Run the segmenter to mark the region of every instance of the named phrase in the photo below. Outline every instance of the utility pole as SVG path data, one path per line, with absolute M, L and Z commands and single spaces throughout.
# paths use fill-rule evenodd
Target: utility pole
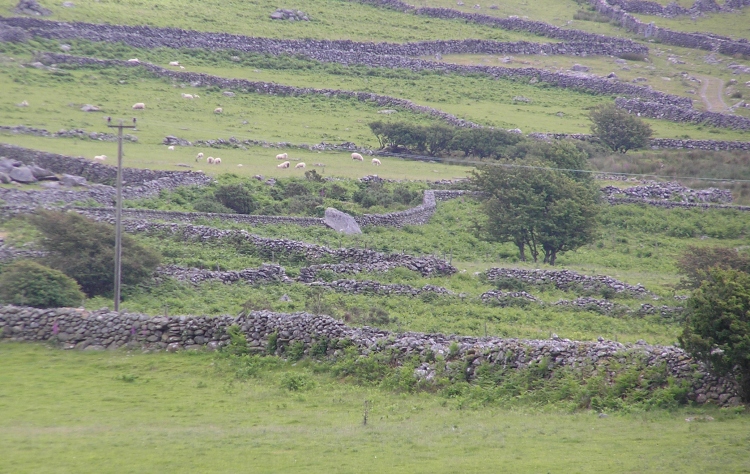
M 108 127 L 118 129 L 118 154 L 116 196 L 116 229 L 115 250 L 114 297 L 114 308 L 118 315 L 120 310 L 121 282 L 121 267 L 122 245 L 122 183 L 123 129 L 126 128 L 136 129 L 136 120 L 134 117 L 131 125 L 124 125 L 121 119 L 118 125 L 112 125 L 111 121 L 111 117 L 107 117 Z

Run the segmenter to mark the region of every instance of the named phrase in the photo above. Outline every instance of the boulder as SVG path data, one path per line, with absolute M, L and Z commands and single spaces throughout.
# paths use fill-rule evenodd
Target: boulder
M 21 167 L 16 167 L 11 170 L 9 174 L 10 178 L 14 181 L 21 183 L 33 183 L 37 181 L 32 172 L 27 166 L 23 166 Z
M 324 222 L 327 226 L 339 232 L 342 232 L 346 234 L 362 234 L 360 227 L 352 216 L 348 214 L 333 208 L 327 208 L 325 211 Z
M 574 64 L 571 68 L 572 71 L 581 72 L 587 72 L 591 69 L 589 67 L 582 65 L 578 64 Z
M 86 186 L 87 182 L 86 178 L 79 176 L 71 175 L 67 174 L 63 174 L 61 180 L 61 184 L 64 186 L 73 187 L 82 186 Z
M 0 171 L 0 184 L 9 184 L 11 181 L 10 176 L 5 172 Z
M 29 169 L 34 177 L 38 180 L 59 180 L 55 174 L 48 170 L 32 164 L 28 166 Z
M 86 105 L 82 106 L 80 110 L 86 112 L 95 112 L 100 111 L 99 107 L 89 104 L 84 104 Z
M 19 1 L 15 9 L 15 13 L 28 15 L 39 16 L 46 16 L 51 14 L 51 11 L 45 8 L 38 4 L 36 0 L 19 0 Z
M 21 162 L 4 157 L 0 157 L 0 171 L 7 173 L 9 173 L 14 167 L 21 166 Z

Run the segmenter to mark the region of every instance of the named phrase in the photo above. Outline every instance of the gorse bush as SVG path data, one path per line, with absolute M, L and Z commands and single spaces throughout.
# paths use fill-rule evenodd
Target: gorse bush
M 224 206 L 233 210 L 240 214 L 250 214 L 256 209 L 257 205 L 249 191 L 241 185 L 226 185 L 218 188 L 214 194 L 216 200 Z
M 78 282 L 85 293 L 90 296 L 105 294 L 112 291 L 114 284 L 114 262 L 115 230 L 112 225 L 95 222 L 75 213 L 56 212 L 40 210 L 29 218 L 42 234 L 41 244 L 48 253 L 44 260 L 49 266 L 64 273 Z M 122 235 L 122 284 L 127 285 L 135 285 L 151 277 L 161 258 L 157 252 L 140 244 L 133 238 L 127 235 Z
M 7 304 L 31 306 L 41 308 L 79 306 L 85 297 L 76 281 L 63 273 L 31 261 L 16 261 L 4 268 L 0 276 L 0 301 Z

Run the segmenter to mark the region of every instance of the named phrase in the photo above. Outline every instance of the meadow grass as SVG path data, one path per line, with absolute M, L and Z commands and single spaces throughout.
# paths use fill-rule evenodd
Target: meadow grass
M 504 41 L 550 41 L 527 33 L 509 31 L 457 21 L 452 21 L 412 15 L 359 3 L 340 0 L 299 0 L 289 3 L 261 0 L 249 2 L 210 0 L 167 0 L 156 3 L 139 0 L 124 2 L 117 0 L 79 0 L 73 9 L 62 7 L 60 3 L 52 0 L 40 0 L 40 4 L 53 12 L 48 18 L 60 21 L 75 21 L 129 25 L 180 28 L 200 31 L 239 34 L 248 36 L 293 39 L 350 39 L 356 41 L 385 41 L 396 42 L 474 38 Z M 271 20 L 270 16 L 278 7 L 304 11 L 311 20 L 294 22 Z M 10 13 L 17 3 L 12 0 L 1 0 L 0 11 Z
M 745 450 L 748 442 L 747 415 L 735 410 L 700 408 L 618 414 L 600 419 L 594 411 L 569 412 L 542 407 L 458 409 L 453 399 L 427 393 L 402 394 L 340 382 L 326 374 L 317 374 L 309 364 L 294 365 L 271 358 L 264 360 L 254 378 L 238 379 L 207 353 L 142 354 L 119 351 L 98 353 L 64 352 L 37 344 L 1 343 L 0 402 L 0 457 L 7 472 L 162 472 L 166 470 L 217 472 L 248 470 L 259 472 L 504 472 L 740 472 L 750 468 Z M 306 382 L 302 391 L 290 391 L 284 381 L 291 377 Z M 714 422 L 685 422 L 685 418 L 698 415 L 715 417 Z M 366 399 L 371 406 L 366 427 L 363 423 L 363 404 Z
M 657 26 L 670 29 L 676 31 L 711 33 L 723 36 L 728 36 L 734 39 L 746 39 L 750 38 L 750 11 L 747 7 L 735 11 L 722 13 L 706 13 L 698 17 L 695 21 L 688 15 L 672 18 L 664 18 L 656 16 L 644 15 L 634 15 L 640 20 L 645 23 L 654 22 Z

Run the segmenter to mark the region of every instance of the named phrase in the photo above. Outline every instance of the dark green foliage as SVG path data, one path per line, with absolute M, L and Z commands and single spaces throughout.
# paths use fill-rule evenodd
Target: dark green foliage
M 266 352 L 269 354 L 274 354 L 276 351 L 278 347 L 278 333 L 274 332 L 269 335 L 266 347 Z
M 289 360 L 293 361 L 297 361 L 301 359 L 304 355 L 305 347 L 303 341 L 296 341 L 290 345 L 285 349 L 285 354 Z
M 31 261 L 15 261 L 3 269 L 0 275 L 0 299 L 3 303 L 36 307 L 40 308 L 61 307 L 71 307 L 80 305 L 85 296 L 76 281 L 63 273 Z
M 533 168 L 509 166 L 486 166 L 473 174 L 472 183 L 489 196 L 483 203 L 485 218 L 479 225 L 479 229 L 486 238 L 501 242 L 512 242 L 517 246 L 521 260 L 525 261 L 527 247 L 535 263 L 539 254 L 544 252 L 544 262 L 554 265 L 558 254 L 575 249 L 594 240 L 597 222 L 596 217 L 599 209 L 597 191 L 589 183 L 577 181 L 562 173 L 541 168 L 549 165 L 545 162 L 532 162 Z
M 248 354 L 248 345 L 246 337 L 238 325 L 232 325 L 227 328 L 227 334 L 230 338 L 229 342 L 223 349 L 227 354 L 239 356 Z
M 236 213 L 234 210 L 227 207 L 220 202 L 212 199 L 203 198 L 193 203 L 194 209 L 199 212 L 216 213 L 225 213 L 232 214 Z
M 451 150 L 456 151 L 462 151 L 466 156 L 470 156 L 482 158 L 492 157 L 497 158 L 508 156 L 510 147 L 524 141 L 523 135 L 515 134 L 499 129 L 477 128 L 465 128 L 463 129 L 458 129 L 450 146 Z
M 591 129 L 593 134 L 613 150 L 624 153 L 632 149 L 637 149 L 646 147 L 653 132 L 650 126 L 644 121 L 613 105 L 599 107 L 591 111 L 590 116 L 592 123 Z
M 745 253 L 740 253 L 737 249 L 722 247 L 704 247 L 688 246 L 680 257 L 677 262 L 677 267 L 682 273 L 686 275 L 682 282 L 682 286 L 686 288 L 698 288 L 702 282 L 708 275 L 708 269 L 716 267 L 726 269 L 732 269 L 748 273 L 750 273 L 750 256 Z
M 227 185 L 219 187 L 214 194 L 216 200 L 224 206 L 233 210 L 240 214 L 249 214 L 253 212 L 257 206 L 250 192 L 243 186 L 236 184 L 238 185 Z
M 706 278 L 698 289 L 694 291 L 687 304 L 688 314 L 684 330 L 679 339 L 681 345 L 696 358 L 709 364 L 716 373 L 722 375 L 732 374 L 736 376 L 740 385 L 742 398 L 746 402 L 750 402 L 750 274 L 730 269 L 712 268 L 706 272 Z
M 49 266 L 59 270 L 77 281 L 85 293 L 90 296 L 106 294 L 112 291 L 114 284 L 114 262 L 115 228 L 109 224 L 95 222 L 73 212 L 66 213 L 41 210 L 29 219 L 42 233 L 41 244 L 49 254 L 44 260 Z M 140 244 L 130 236 L 123 234 L 122 239 L 122 284 L 127 285 L 136 285 L 150 278 L 160 262 L 160 255 L 155 251 Z

